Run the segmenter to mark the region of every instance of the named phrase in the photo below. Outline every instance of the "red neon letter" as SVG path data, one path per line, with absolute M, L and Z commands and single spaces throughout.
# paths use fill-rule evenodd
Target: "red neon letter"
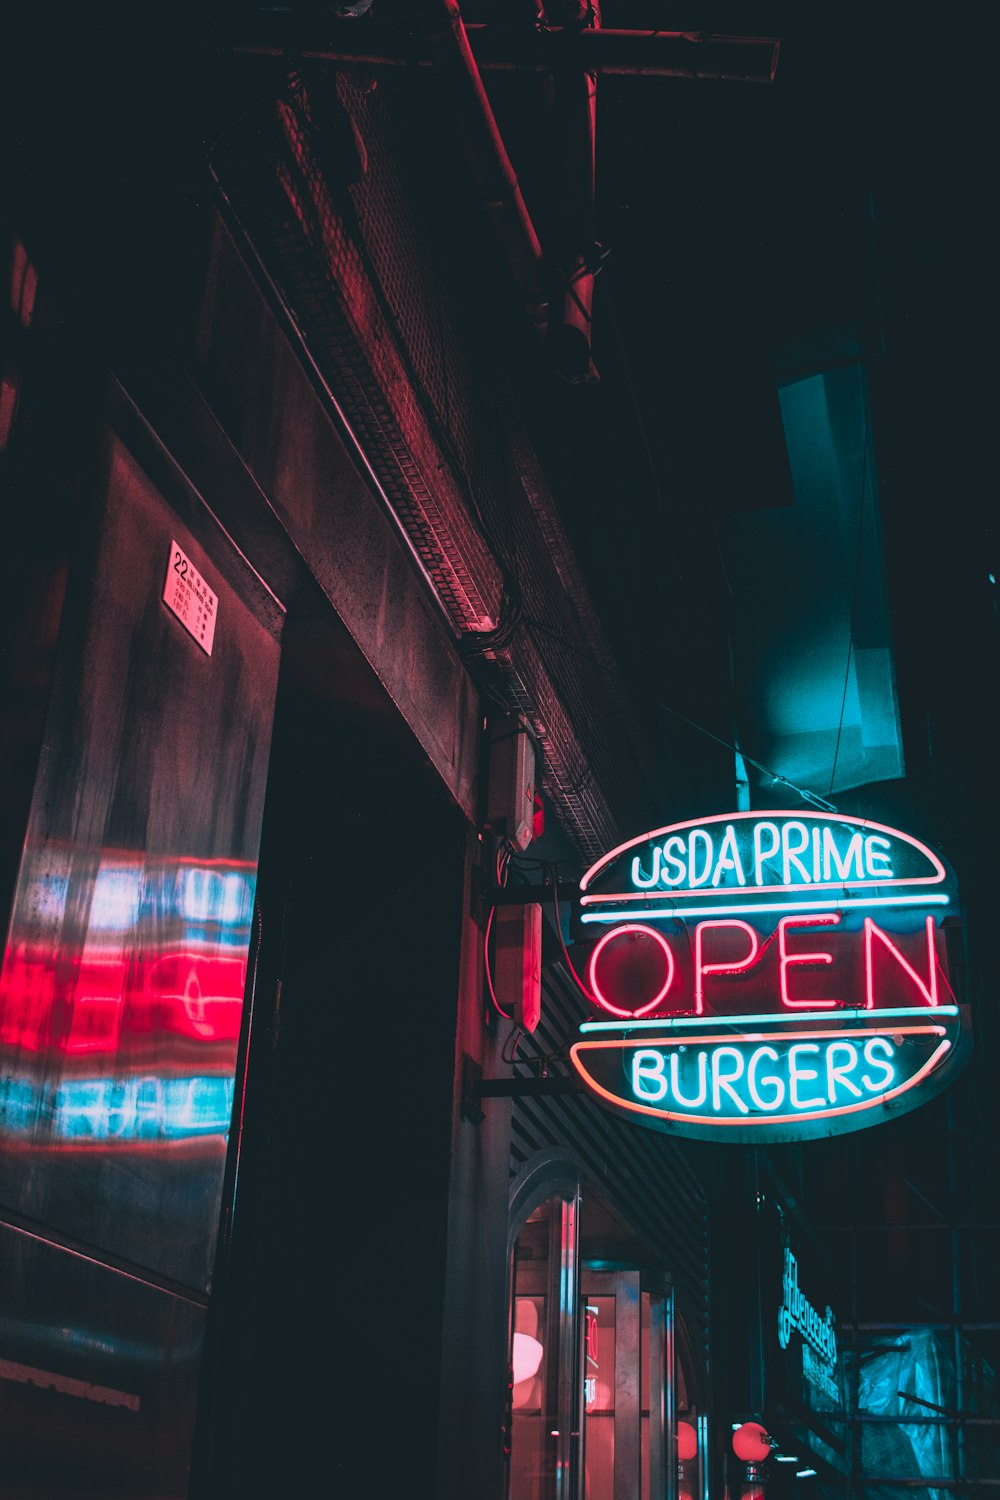
M 875 1008 L 873 966 L 873 939 L 876 935 L 914 982 L 930 1007 L 938 1006 L 937 961 L 934 940 L 934 919 L 929 915 L 926 919 L 926 929 L 928 952 L 928 983 L 924 982 L 888 937 L 869 917 L 865 917 L 865 953 L 867 996 L 866 1005 L 868 1009 Z
M 674 976 L 674 958 L 669 943 L 657 930 L 643 924 L 626 923 L 604 934 L 592 952 L 589 968 L 590 985 L 593 996 L 602 1007 L 615 1016 L 626 1018 L 637 1018 L 646 1015 L 662 1002 L 669 990 Z M 660 990 L 651 1001 L 633 1012 L 617 1006 L 604 995 L 597 981 L 597 960 L 610 941 L 629 934 L 640 934 L 652 938 L 660 947 L 666 959 L 666 978 Z
M 841 919 L 839 912 L 812 916 L 794 915 L 782 917 L 778 924 L 778 937 L 780 960 L 780 983 L 782 1004 L 788 1008 L 832 1008 L 840 1003 L 835 999 L 820 999 L 794 1000 L 789 997 L 788 991 L 787 970 L 791 964 L 814 963 L 830 964 L 834 960 L 829 952 L 816 952 L 793 954 L 787 953 L 786 932 L 788 927 L 823 926 L 838 925 Z
M 703 1014 L 704 1004 L 703 976 L 712 973 L 734 974 L 750 968 L 758 956 L 759 944 L 756 932 L 747 922 L 733 919 L 701 922 L 697 924 L 695 931 L 695 982 L 694 986 L 695 1014 Z M 704 964 L 702 958 L 703 947 L 702 934 L 705 929 L 731 928 L 743 930 L 751 940 L 751 952 L 742 960 L 735 963 L 731 961 L 715 964 Z

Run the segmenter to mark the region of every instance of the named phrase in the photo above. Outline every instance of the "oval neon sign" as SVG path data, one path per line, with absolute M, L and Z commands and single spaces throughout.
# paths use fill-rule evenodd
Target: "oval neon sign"
M 574 1070 L 602 1103 L 654 1128 L 711 1139 L 782 1141 L 859 1129 L 912 1109 L 945 1086 L 964 1060 L 969 1039 L 967 1012 L 957 1002 L 949 977 L 945 917 L 957 917 L 955 880 L 942 859 L 922 841 L 885 825 L 841 814 L 762 812 L 725 814 L 666 826 L 622 844 L 596 863 L 581 881 L 580 921 L 587 935 L 589 996 L 600 1018 L 585 1023 L 570 1055 Z

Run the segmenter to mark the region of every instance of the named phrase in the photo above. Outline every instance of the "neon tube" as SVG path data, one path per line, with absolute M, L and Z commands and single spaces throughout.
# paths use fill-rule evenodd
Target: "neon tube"
M 923 1066 L 910 1078 L 895 1088 L 864 1102 L 786 1115 L 748 1118 L 742 1115 L 729 1119 L 708 1120 L 704 1117 L 696 1117 L 632 1102 L 610 1092 L 589 1073 L 578 1055 L 583 1050 L 602 1045 L 630 1045 L 626 1043 L 603 1044 L 576 1042 L 570 1050 L 571 1060 L 592 1091 L 599 1094 L 616 1107 L 628 1111 L 648 1114 L 663 1119 L 690 1124 L 693 1119 L 721 1130 L 734 1126 L 752 1129 L 757 1124 L 794 1124 L 857 1113 L 885 1103 L 918 1085 L 933 1071 L 942 1057 L 950 1050 L 952 1043 L 944 1038 Z M 927 1027 L 925 1031 L 940 1031 L 935 1027 Z
M 751 908 L 754 904 L 752 898 L 760 894 L 846 890 L 858 888 L 863 882 L 856 881 L 815 882 L 763 887 L 733 887 L 731 893 L 737 907 Z M 620 903 L 648 901 L 651 897 L 648 890 L 583 895 L 579 898 L 581 905 L 597 905 L 613 902 Z M 884 904 L 888 902 L 947 902 L 949 898 L 942 895 L 873 897 L 843 899 L 848 900 L 866 900 L 872 904 Z M 659 898 L 679 902 L 687 901 L 702 896 L 702 889 L 684 890 L 656 890 Z M 892 885 L 911 885 L 940 883 L 928 877 L 915 877 L 898 880 L 883 880 L 873 883 L 876 890 Z M 814 902 L 814 906 L 835 904 L 831 900 L 824 903 Z M 773 909 L 766 906 L 761 909 Z
M 873 939 L 877 937 L 896 961 L 915 983 L 931 1007 L 938 1007 L 937 964 L 934 943 L 933 917 L 928 916 L 925 923 L 928 949 L 929 975 L 927 985 L 887 935 L 869 917 L 864 921 L 866 960 L 867 990 L 868 1008 L 874 1009 Z
M 674 977 L 675 965 L 672 950 L 661 934 L 641 924 L 624 924 L 615 931 L 605 934 L 596 945 L 591 956 L 589 974 L 591 989 L 596 1000 L 601 1006 L 612 1014 L 625 1018 L 646 1015 L 660 1004 L 669 990 Z M 653 938 L 665 955 L 667 963 L 666 978 L 660 990 L 653 999 L 632 1013 L 615 1005 L 604 995 L 597 982 L 597 961 L 604 948 L 611 942 L 626 934 L 642 934 Z
M 814 1030 L 788 1033 L 793 1040 L 801 1037 L 802 1041 L 822 1040 L 838 1040 L 846 1037 L 883 1037 L 888 1031 L 894 1036 L 921 1035 L 945 1035 L 945 1028 L 932 1021 L 922 1025 L 906 1026 L 878 1026 L 846 1033 L 836 1029 Z M 733 1035 L 730 1031 L 714 1036 L 697 1037 L 698 1044 L 731 1043 L 737 1040 L 748 1043 L 766 1040 L 762 1034 L 753 1033 Z M 575 1043 L 575 1047 L 598 1048 L 605 1046 L 626 1047 L 639 1045 L 628 1037 L 607 1042 L 593 1042 Z M 650 1041 L 662 1041 L 664 1045 L 675 1047 L 693 1039 L 684 1038 L 654 1037 Z M 788 1040 L 787 1036 L 773 1039 Z M 871 1020 L 870 1013 L 865 1012 L 866 1017 Z M 795 1017 L 800 1024 L 803 1017 Z M 721 1018 L 715 1017 L 717 1025 Z
M 833 963 L 833 957 L 829 952 L 823 951 L 790 954 L 787 949 L 786 933 L 790 926 L 804 928 L 819 926 L 832 926 L 840 923 L 840 913 L 809 915 L 788 915 L 780 918 L 778 924 L 779 967 L 780 987 L 782 1004 L 789 1008 L 807 1009 L 812 1008 L 835 1009 L 838 1003 L 835 998 L 816 1000 L 796 1000 L 789 997 L 787 969 L 793 964 Z M 933 922 L 933 918 L 928 918 L 928 922 Z
M 581 1023 L 579 1031 L 584 1032 L 630 1029 L 675 1029 L 683 1027 L 695 1028 L 726 1025 L 730 1021 L 741 1029 L 747 1025 L 773 1023 L 782 1026 L 820 1020 L 828 1025 L 832 1018 L 828 1010 L 811 1013 L 807 1012 L 785 1015 L 777 1013 L 725 1016 L 716 1015 L 709 1017 L 683 1016 L 639 1021 L 625 1025 L 615 1022 L 594 1021 Z M 913 1007 L 876 1009 L 860 1008 L 843 1009 L 836 1013 L 838 1020 L 862 1020 L 869 1025 L 877 1018 L 881 1020 L 928 1017 L 930 1008 L 934 1008 L 934 1020 L 945 1017 L 958 1017 L 959 1006 Z
M 723 974 L 730 975 L 742 972 L 752 966 L 759 956 L 759 943 L 756 931 L 746 921 L 734 920 L 698 923 L 695 933 L 695 978 L 694 991 L 696 1012 L 700 1015 L 704 1008 L 703 1000 L 704 992 L 703 977 L 710 974 Z M 705 964 L 703 956 L 703 932 L 707 929 L 733 928 L 743 931 L 750 939 L 750 951 L 741 961 Z
M 918 895 L 914 896 L 863 897 L 821 902 L 782 902 L 756 903 L 746 901 L 736 904 L 679 909 L 663 909 L 643 910 L 641 914 L 645 919 L 664 918 L 683 920 L 689 917 L 746 915 L 756 913 L 829 911 L 832 905 L 838 910 L 857 907 L 920 905 L 949 905 L 950 898 L 943 895 Z M 621 920 L 624 913 L 584 912 L 580 920 L 584 923 L 608 923 Z M 633 900 L 649 897 L 620 897 L 582 898 L 582 901 Z
M 946 879 L 946 872 L 940 859 L 926 844 L 901 830 L 869 820 L 838 813 L 813 812 L 803 815 L 800 810 L 774 809 L 769 811 L 769 817 L 796 819 L 806 815 L 812 821 L 820 820 L 888 834 L 909 844 L 923 854 L 937 873 L 928 877 L 898 878 L 902 884 L 938 883 Z M 639 846 L 668 833 L 749 819 L 763 820 L 762 810 L 751 810 L 688 820 L 649 831 L 624 842 L 601 857 L 583 876 L 580 883 L 581 890 L 585 890 L 598 873 L 625 851 Z

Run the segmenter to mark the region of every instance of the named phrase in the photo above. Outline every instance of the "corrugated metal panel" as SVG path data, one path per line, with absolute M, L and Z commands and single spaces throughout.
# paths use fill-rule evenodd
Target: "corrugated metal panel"
M 512 1117 L 511 1176 L 515 1176 L 535 1152 L 561 1147 L 571 1150 L 600 1192 L 637 1233 L 658 1248 L 664 1268 L 674 1276 L 681 1306 L 693 1344 L 707 1354 L 709 1318 L 708 1256 L 709 1252 L 708 1207 L 705 1192 L 686 1157 L 683 1143 L 619 1119 L 585 1094 L 515 1100 Z M 551 1060 L 550 1071 L 564 1075 L 570 1071 L 566 1053 L 584 1013 L 584 1003 L 561 965 L 547 967 L 543 979 L 543 1017 L 530 1042 Z M 530 1076 L 529 1066 L 517 1063 L 516 1074 Z

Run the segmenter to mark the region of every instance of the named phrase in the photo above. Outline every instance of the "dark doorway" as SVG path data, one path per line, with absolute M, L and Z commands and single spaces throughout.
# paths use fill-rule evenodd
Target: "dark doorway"
M 266 805 L 259 890 L 260 948 L 249 1050 L 245 1119 L 229 1254 L 220 1267 L 216 1347 L 203 1402 L 201 1463 L 193 1493 L 213 1496 L 318 1493 L 363 1471 L 373 1494 L 424 1493 L 434 1472 L 461 908 L 467 826 L 370 672 L 332 624 L 290 622 L 286 629 Z

